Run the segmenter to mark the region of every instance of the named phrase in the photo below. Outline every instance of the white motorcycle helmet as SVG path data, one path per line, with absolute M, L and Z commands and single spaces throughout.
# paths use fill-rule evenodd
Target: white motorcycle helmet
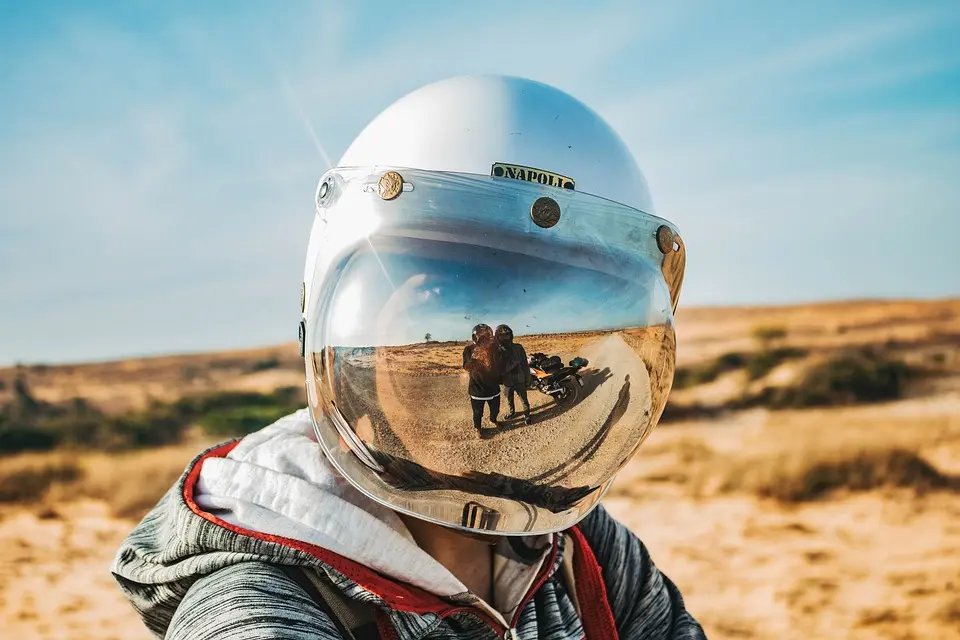
M 568 528 L 587 515 L 659 420 L 672 384 L 675 359 L 674 314 L 683 277 L 685 250 L 674 225 L 656 216 L 645 179 L 625 144 L 598 114 L 566 93 L 535 81 L 503 76 L 467 76 L 444 80 L 414 91 L 387 108 L 363 130 L 338 163 L 319 182 L 302 292 L 301 348 L 305 357 L 308 398 L 319 442 L 333 466 L 362 493 L 396 511 L 461 530 L 499 535 L 543 534 Z M 507 324 L 530 359 L 522 364 L 484 328 Z M 529 424 L 520 416 L 507 419 L 507 396 L 513 392 L 518 409 L 525 390 L 530 406 Z

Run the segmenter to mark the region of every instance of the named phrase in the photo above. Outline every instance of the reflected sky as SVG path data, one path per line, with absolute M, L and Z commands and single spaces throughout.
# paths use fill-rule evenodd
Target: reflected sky
M 633 276 L 630 280 L 605 272 L 536 258 L 529 255 L 469 245 L 425 240 L 379 238 L 358 246 L 332 273 L 339 275 L 326 313 L 326 340 L 319 336 L 319 344 L 351 347 L 411 344 L 424 341 L 427 333 L 436 341 L 467 340 L 475 323 L 509 324 L 517 335 L 568 332 L 641 326 L 662 322 L 668 317 L 668 295 L 657 270 L 645 263 L 624 264 L 623 272 Z

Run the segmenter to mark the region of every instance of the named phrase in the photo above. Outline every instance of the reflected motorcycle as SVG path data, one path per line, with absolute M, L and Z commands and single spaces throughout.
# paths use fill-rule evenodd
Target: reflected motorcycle
M 559 405 L 567 406 L 575 403 L 579 395 L 579 391 L 583 386 L 583 381 L 579 372 L 590 363 L 587 359 L 580 357 L 573 358 L 565 367 L 560 356 L 548 356 L 542 353 L 533 353 L 528 360 L 532 373 L 528 389 L 535 390 L 554 397 Z

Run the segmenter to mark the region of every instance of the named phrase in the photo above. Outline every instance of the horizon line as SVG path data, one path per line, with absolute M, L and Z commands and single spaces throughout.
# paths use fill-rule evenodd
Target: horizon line
M 19 368 L 100 365 L 141 360 L 158 360 L 166 358 L 170 359 L 229 353 L 237 354 L 289 349 L 298 354 L 297 340 L 254 346 L 249 345 L 198 350 L 143 352 L 132 354 L 77 360 L 47 361 L 19 361 L 0 363 L 0 372 Z M 701 305 L 685 307 L 681 304 L 675 317 L 682 319 L 682 315 L 687 312 L 743 310 L 787 310 L 792 308 L 827 307 L 874 304 L 924 303 L 929 304 L 960 302 L 960 296 L 939 296 L 935 297 L 878 297 L 822 299 L 813 301 L 776 304 L 712 305 Z M 534 333 L 529 335 L 556 335 L 554 334 Z M 564 333 L 585 333 L 589 331 L 563 332 Z M 612 331 L 617 329 L 601 329 L 605 331 Z M 421 341 L 409 345 L 423 344 Z

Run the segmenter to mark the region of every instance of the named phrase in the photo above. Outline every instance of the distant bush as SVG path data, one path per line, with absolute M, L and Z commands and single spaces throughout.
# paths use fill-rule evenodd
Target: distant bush
M 915 452 L 898 448 L 854 452 L 846 455 L 812 461 L 808 464 L 771 464 L 755 466 L 754 471 L 743 469 L 729 476 L 723 489 L 748 489 L 763 497 L 770 497 L 786 502 L 801 502 L 819 499 L 836 490 L 863 491 L 884 487 L 912 488 L 919 491 L 938 489 L 960 489 L 957 479 L 943 474 Z
M 219 435 L 242 435 L 265 425 L 305 405 L 304 391 L 296 387 L 280 388 L 270 393 L 244 392 L 226 392 L 185 397 L 171 404 L 153 403 L 144 410 L 115 416 L 106 415 L 79 399 L 59 406 L 41 402 L 33 398 L 25 384 L 20 384 L 16 399 L 9 405 L 0 409 L 0 453 L 47 450 L 62 447 L 111 451 L 161 446 L 179 442 L 185 428 L 196 422 L 208 433 Z
M 753 380 L 761 379 L 778 366 L 788 360 L 801 358 L 807 355 L 807 351 L 802 349 L 791 347 L 778 347 L 780 348 L 765 349 L 748 355 L 746 359 L 746 364 L 745 368 L 749 378 Z
M 45 504 L 55 509 L 58 503 L 85 498 L 104 501 L 109 504 L 114 515 L 139 520 L 167 492 L 198 452 L 198 444 L 191 443 L 176 446 L 117 452 L 82 451 L 30 453 L 4 457 L 0 463 L 0 502 L 36 505 Z
M 707 384 L 714 381 L 723 374 L 743 369 L 751 380 L 760 379 L 782 363 L 792 359 L 802 358 L 808 354 L 807 350 L 791 347 L 777 347 L 748 353 L 734 352 L 728 352 L 709 362 L 690 367 L 680 367 L 675 371 L 674 388 L 681 389 L 694 387 L 703 384 Z
M 662 425 L 690 420 L 694 420 L 711 419 L 716 417 L 724 411 L 724 407 L 707 406 L 700 403 L 682 404 L 674 402 L 668 400 L 662 413 L 658 423 Z
M 267 358 L 254 363 L 250 368 L 250 372 L 253 373 L 279 368 L 282 364 L 278 358 Z
M 897 399 L 903 396 L 908 382 L 915 372 L 902 360 L 888 357 L 868 348 L 841 354 L 808 370 L 799 384 L 791 387 L 768 391 L 766 399 L 771 406 L 780 408 L 826 406 L 883 401 Z
M 256 431 L 297 410 L 305 404 L 304 392 L 295 386 L 276 389 L 272 394 L 243 393 L 239 394 L 220 394 L 205 399 L 203 415 L 198 422 L 206 434 L 217 436 L 238 437 Z
M 305 401 L 303 390 L 297 387 L 281 387 L 270 393 L 248 392 L 221 392 L 203 395 L 188 396 L 180 399 L 172 405 L 174 411 L 186 418 L 191 418 L 195 419 L 214 411 L 242 407 L 258 407 L 283 406 L 296 408 L 303 405 Z
M 41 499 L 52 484 L 59 483 L 66 483 L 71 482 L 79 478 L 83 472 L 76 463 L 68 460 L 56 460 L 37 465 L 6 465 L 0 473 L 0 503 L 31 503 Z
M 0 453 L 27 451 L 39 451 L 53 449 L 58 443 L 58 436 L 54 433 L 40 429 L 33 425 L 5 424 L 0 424 Z
M 206 434 L 215 436 L 238 437 L 252 433 L 272 423 L 291 412 L 287 409 L 273 406 L 265 407 L 242 407 L 219 410 L 206 415 L 201 419 L 200 424 Z
M 730 352 L 722 355 L 715 359 L 703 364 L 689 367 L 680 367 L 676 369 L 673 387 L 679 389 L 688 388 L 715 381 L 722 374 L 740 369 L 746 365 L 746 355 L 736 352 Z
M 683 438 L 662 444 L 658 453 L 675 453 L 673 465 L 656 467 L 656 473 L 645 476 L 648 481 L 684 484 L 692 495 L 702 496 L 717 493 L 746 493 L 787 503 L 798 503 L 823 499 L 838 491 L 859 492 L 888 487 L 911 489 L 919 493 L 936 490 L 960 491 L 960 477 L 945 474 L 929 463 L 915 451 L 900 447 L 862 447 L 817 441 L 813 446 L 786 449 L 778 452 L 756 452 L 751 455 L 744 452 L 718 452 L 699 441 Z
M 758 326 L 753 329 L 752 336 L 758 341 L 764 344 L 784 339 L 787 335 L 787 331 L 784 327 L 776 326 Z
M 184 380 L 191 381 L 206 375 L 207 372 L 203 369 L 195 365 L 185 365 L 181 367 L 181 376 Z

